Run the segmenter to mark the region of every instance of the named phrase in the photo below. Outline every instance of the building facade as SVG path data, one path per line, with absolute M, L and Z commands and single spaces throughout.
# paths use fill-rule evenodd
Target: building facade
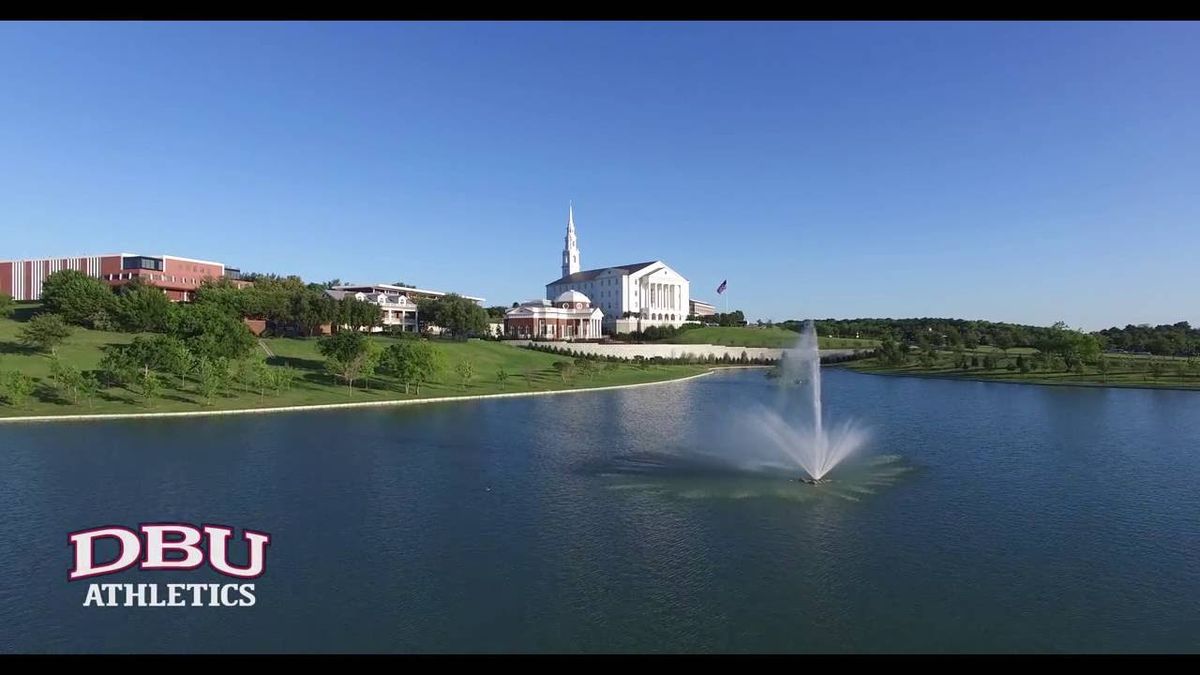
M 42 285 L 46 278 L 55 272 L 68 269 L 75 270 L 104 281 L 115 287 L 139 279 L 149 285 L 161 288 L 172 301 L 189 301 L 196 289 L 207 279 L 227 278 L 240 283 L 240 271 L 220 263 L 166 255 L 151 256 L 123 253 L 91 256 L 0 261 L 0 292 L 7 293 L 19 301 L 36 301 L 41 299 Z
M 602 337 L 604 313 L 593 306 L 589 298 L 578 291 L 565 291 L 553 300 L 533 300 L 506 311 L 504 323 L 505 336 L 516 338 L 533 339 L 588 340 Z
M 715 306 L 709 303 L 697 300 L 691 300 L 689 310 L 689 314 L 701 318 L 716 315 L 716 310 Z
M 352 291 L 334 290 L 326 290 L 327 295 L 339 301 L 348 296 L 364 302 L 379 305 L 382 325 L 372 327 L 370 331 L 377 332 L 388 330 L 397 330 L 405 332 L 416 332 L 419 328 L 417 303 L 404 295 L 374 291 Z
M 447 292 L 438 291 L 386 284 L 372 285 L 338 285 L 326 291 L 327 295 L 338 301 L 348 295 L 358 300 L 374 303 L 381 307 L 382 325 L 371 329 L 376 332 L 387 330 L 399 330 L 407 332 L 417 332 L 420 327 L 417 302 L 423 299 L 432 299 L 445 296 Z M 469 296 L 460 296 L 481 305 L 485 298 Z
M 690 286 L 687 279 L 660 260 L 587 270 L 580 270 L 580 257 L 572 207 L 569 211 L 569 216 L 562 260 L 562 276 L 546 285 L 546 298 L 556 298 L 566 291 L 577 291 L 587 296 L 594 307 L 599 309 L 604 313 L 603 331 L 610 334 L 644 330 L 651 326 L 681 326 L 690 313 Z

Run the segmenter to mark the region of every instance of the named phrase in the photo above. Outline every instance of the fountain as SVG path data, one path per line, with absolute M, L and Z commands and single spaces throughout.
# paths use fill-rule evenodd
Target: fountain
M 806 323 L 796 346 L 786 351 L 780 365 L 780 397 L 776 409 L 761 409 L 755 422 L 771 446 L 789 460 L 798 465 L 808 475 L 798 481 L 813 485 L 828 481 L 825 476 L 844 459 L 865 443 L 867 434 L 849 423 L 827 430 L 823 419 L 820 360 L 817 334 L 813 323 L 810 319 Z M 797 415 L 794 392 L 800 392 L 800 405 L 808 408 L 807 415 Z
M 819 349 L 815 328 L 810 321 L 778 367 L 768 373 L 779 388 L 764 400 L 759 384 L 742 377 L 724 391 L 729 398 L 721 408 L 703 420 L 695 434 L 682 437 L 679 443 L 659 442 L 653 451 L 624 455 L 600 464 L 599 471 L 613 480 L 612 489 L 691 499 L 712 497 L 736 499 L 766 497 L 800 501 L 834 498 L 857 501 L 910 470 L 897 455 L 884 455 L 853 461 L 844 461 L 866 444 L 869 435 L 864 428 L 846 419 L 831 425 L 824 417 Z M 757 390 L 742 400 L 734 386 Z M 815 487 L 811 490 L 795 487 L 795 482 Z

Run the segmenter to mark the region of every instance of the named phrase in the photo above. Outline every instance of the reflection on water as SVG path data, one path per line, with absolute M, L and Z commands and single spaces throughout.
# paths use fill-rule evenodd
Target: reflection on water
M 611 490 L 633 492 L 670 498 L 693 499 L 736 499 L 767 498 L 804 502 L 825 499 L 859 501 L 893 484 L 912 469 L 899 455 L 885 455 L 866 457 L 847 462 L 840 466 L 835 478 L 815 485 L 798 482 L 796 469 L 783 466 L 759 466 L 754 469 L 738 467 L 716 454 L 697 452 L 693 453 L 646 453 L 619 457 L 596 472 L 607 481 L 606 487 Z

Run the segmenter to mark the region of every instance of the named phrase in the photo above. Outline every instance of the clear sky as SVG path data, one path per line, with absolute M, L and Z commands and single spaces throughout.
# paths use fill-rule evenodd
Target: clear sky
M 538 297 L 558 273 L 568 200 L 574 200 L 584 269 L 661 258 L 691 280 L 693 297 L 721 304 L 714 287 L 729 279 L 729 304 L 755 318 L 946 316 L 1096 328 L 1133 323 L 1200 322 L 1200 24 L 1112 23 L 541 23 L 0 24 L 0 259 L 118 252 L 163 253 L 219 260 L 247 271 L 294 273 L 315 281 L 397 282 L 484 296 L 491 305 Z

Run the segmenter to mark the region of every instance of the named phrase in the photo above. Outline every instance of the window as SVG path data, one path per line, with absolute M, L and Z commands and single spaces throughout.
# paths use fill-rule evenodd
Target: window
M 122 269 L 130 270 L 137 269 L 143 269 L 163 271 L 163 263 L 161 259 L 150 258 L 146 257 L 137 256 L 123 258 L 122 263 Z

